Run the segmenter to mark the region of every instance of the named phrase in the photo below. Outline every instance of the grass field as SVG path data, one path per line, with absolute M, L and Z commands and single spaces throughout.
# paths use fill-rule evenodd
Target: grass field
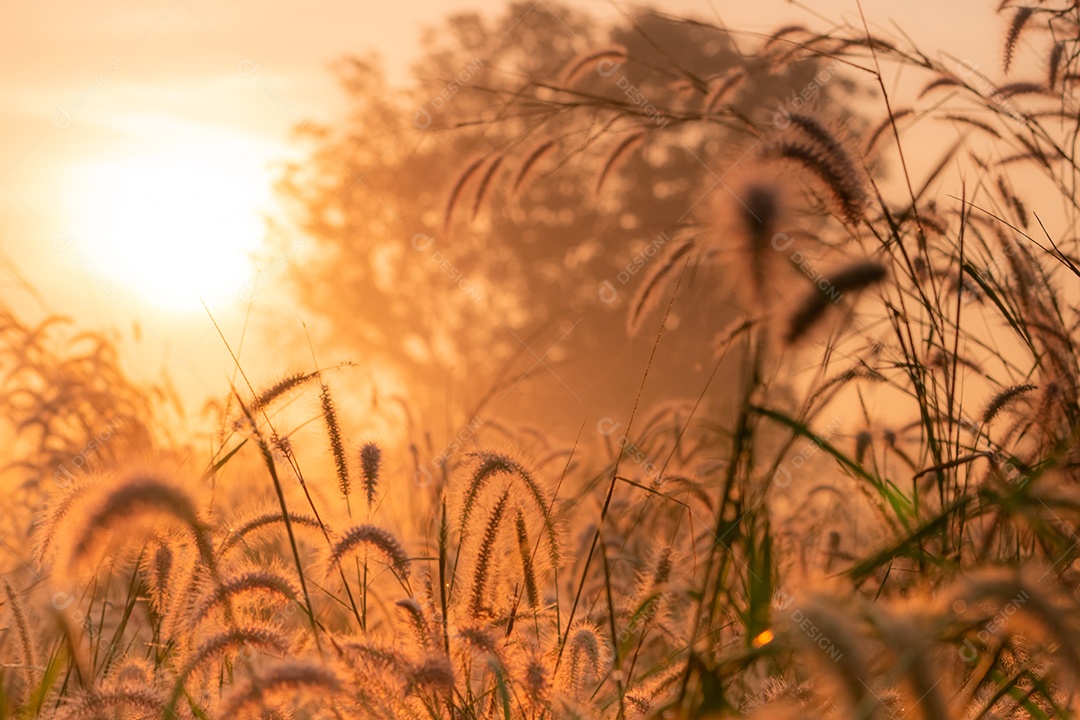
M 645 365 L 627 423 L 588 417 L 565 444 L 477 414 L 441 454 L 418 437 L 353 439 L 343 429 L 333 370 L 310 368 L 260 387 L 239 368 L 234 390 L 207 424 L 214 446 L 187 445 L 160 431 L 168 402 L 127 381 L 107 340 L 2 317 L 6 415 L 18 431 L 9 462 L 24 482 L 11 493 L 0 614 L 0 717 L 115 718 L 981 718 L 1074 717 L 1080 688 L 1080 453 L 1080 259 L 1077 255 L 1080 4 L 1061 0 L 1001 8 L 1002 69 L 922 55 L 902 34 L 877 38 L 862 24 L 819 31 L 793 26 L 741 42 L 749 69 L 703 77 L 662 66 L 685 91 L 671 108 L 627 91 L 619 102 L 583 90 L 582 78 L 638 59 L 616 44 L 582 53 L 557 76 L 490 100 L 536 119 L 527 141 L 479 158 L 446 183 L 445 225 L 466 224 L 487 205 L 516 201 L 537 173 L 571 157 L 566 118 L 587 117 L 599 173 L 584 193 L 606 193 L 627 158 L 720 127 L 736 139 L 723 191 L 695 210 L 674 240 L 644 256 L 625 319 L 628 330 L 662 348 L 665 326 L 692 272 L 726 278 L 738 317 L 702 342 L 699 359 L 715 369 L 698 397 L 647 406 L 639 400 L 653 378 Z M 734 103 L 748 77 L 803 65 L 825 71 L 751 118 Z M 840 75 L 869 96 L 862 123 L 810 101 Z M 316 410 L 302 444 L 279 412 L 299 401 Z

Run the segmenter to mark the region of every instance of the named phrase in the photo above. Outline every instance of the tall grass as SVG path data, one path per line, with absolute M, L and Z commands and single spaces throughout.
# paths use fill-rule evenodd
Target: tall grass
M 584 51 L 556 80 L 528 85 L 504 102 L 536 115 L 535 138 L 470 164 L 449 184 L 446 223 L 464 223 L 459 206 L 509 202 L 548 159 L 594 161 L 598 195 L 626 157 L 722 124 L 743 138 L 732 182 L 687 215 L 681 243 L 656 257 L 628 311 L 633 329 L 652 327 L 658 345 L 692 268 L 725 282 L 745 317 L 700 344 L 715 368 L 699 398 L 644 409 L 630 396 L 631 422 L 616 435 L 584 431 L 570 448 L 512 427 L 510 436 L 541 443 L 535 458 L 492 448 L 494 421 L 445 453 L 425 477 L 418 472 L 430 442 L 412 444 L 416 472 L 398 466 L 377 442 L 352 445 L 324 372 L 290 374 L 264 390 L 239 388 L 221 425 L 220 445 L 202 470 L 173 462 L 146 469 L 119 455 L 68 482 L 35 517 L 37 552 L 18 552 L 4 583 L 0 712 L 10 717 L 373 717 L 460 718 L 681 717 L 1073 717 L 1080 674 L 1080 610 L 1076 600 L 1080 391 L 1076 180 L 1080 109 L 1072 95 L 1080 37 L 1080 5 L 1050 2 L 1004 10 L 1002 80 L 854 26 L 819 33 L 791 26 L 766 37 L 739 35 L 752 72 L 827 59 L 874 93 L 870 126 L 861 138 L 820 107 L 769 107 L 750 119 L 734 109 L 745 75 L 689 76 L 664 58 L 630 58 L 621 46 Z M 659 109 L 665 125 L 635 106 L 582 88 L 598 62 L 615 61 L 669 75 L 688 89 L 682 106 Z M 317 379 L 319 445 L 297 443 L 275 411 Z M 583 156 L 593 144 L 546 135 L 545 118 L 579 113 L 609 141 L 601 154 Z M 56 433 L 40 381 L 7 401 L 43 427 L 44 448 Z M 63 361 L 39 356 L 34 335 L 10 352 L 38 371 L 60 373 Z M 38 474 L 53 472 L 55 461 L 38 454 L 26 463 Z M 1039 81 L 1011 79 L 1019 67 L 1039 69 Z

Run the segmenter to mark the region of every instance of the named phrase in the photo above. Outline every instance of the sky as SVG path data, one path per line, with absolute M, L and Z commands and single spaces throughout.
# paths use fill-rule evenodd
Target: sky
M 216 319 L 232 345 L 241 343 L 248 303 L 280 303 L 280 268 L 288 258 L 261 255 L 264 213 L 273 212 L 273 167 L 299 154 L 295 131 L 310 123 L 331 122 L 343 112 L 343 99 L 331 67 L 347 54 L 378 51 L 393 83 L 411 82 L 410 64 L 421 54 L 421 31 L 454 10 L 500 11 L 502 3 L 419 0 L 331 3 L 110 0 L 92 3 L 46 0 L 5 4 L 0 12 L 0 234 L 5 298 L 40 316 L 57 313 L 71 316 L 82 327 L 117 330 L 135 349 L 135 374 L 151 380 L 164 369 L 186 393 L 211 395 L 225 391 L 231 362 L 202 302 Z M 893 21 L 925 48 L 949 47 L 957 56 L 983 66 L 998 63 L 1001 27 L 994 19 L 993 2 L 931 2 L 927 0 L 865 0 L 870 24 L 888 31 Z M 794 20 L 823 27 L 840 17 L 857 22 L 855 1 L 814 2 L 812 11 L 784 1 L 668 0 L 660 6 L 672 14 L 696 16 L 749 32 L 763 32 Z M 614 18 L 630 4 L 593 1 L 582 5 L 601 17 Z M 276 310 L 286 323 L 307 321 L 284 302 Z M 551 11 L 545 1 L 537 0 L 527 12 Z M 297 358 L 276 358 L 285 365 Z

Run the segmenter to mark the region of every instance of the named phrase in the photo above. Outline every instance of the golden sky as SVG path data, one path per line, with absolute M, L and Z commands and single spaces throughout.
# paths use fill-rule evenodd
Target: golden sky
M 343 105 L 330 65 L 344 54 L 377 50 L 394 82 L 410 81 L 410 63 L 420 54 L 421 29 L 455 10 L 499 11 L 501 3 L 418 0 L 291 3 L 117 0 L 88 3 L 50 1 L 5 3 L 0 24 L 0 207 L 1 249 L 40 292 L 45 306 L 15 292 L 5 275 L 7 296 L 41 313 L 63 313 L 90 327 L 139 328 L 148 377 L 167 367 L 180 387 L 217 394 L 223 390 L 228 359 L 198 300 L 201 294 L 233 342 L 239 340 L 255 267 L 250 259 L 262 239 L 261 214 L 272 210 L 270 187 L 273 165 L 297 152 L 289 137 L 298 124 L 333 120 Z M 865 0 L 871 23 L 887 31 L 893 20 L 926 48 L 948 47 L 962 57 L 993 66 L 999 55 L 1001 28 L 994 20 L 993 2 L 931 2 L 927 0 Z M 728 27 L 760 32 L 796 20 L 825 28 L 824 18 L 857 20 L 854 1 L 811 3 L 812 10 L 781 1 L 669 0 L 660 4 L 664 11 L 722 20 Z M 594 1 L 584 5 L 603 17 L 614 17 L 626 4 Z M 529 12 L 548 11 L 541 0 Z

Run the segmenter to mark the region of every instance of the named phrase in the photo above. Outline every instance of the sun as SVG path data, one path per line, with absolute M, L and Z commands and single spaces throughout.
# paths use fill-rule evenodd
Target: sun
M 208 140 L 89 163 L 77 175 L 74 237 L 85 247 L 84 255 L 101 273 L 130 291 L 140 303 L 171 312 L 200 311 L 204 300 L 209 305 L 244 301 L 243 291 L 254 271 L 251 258 L 264 237 L 263 214 L 269 206 L 271 179 L 264 158 L 220 139 Z

